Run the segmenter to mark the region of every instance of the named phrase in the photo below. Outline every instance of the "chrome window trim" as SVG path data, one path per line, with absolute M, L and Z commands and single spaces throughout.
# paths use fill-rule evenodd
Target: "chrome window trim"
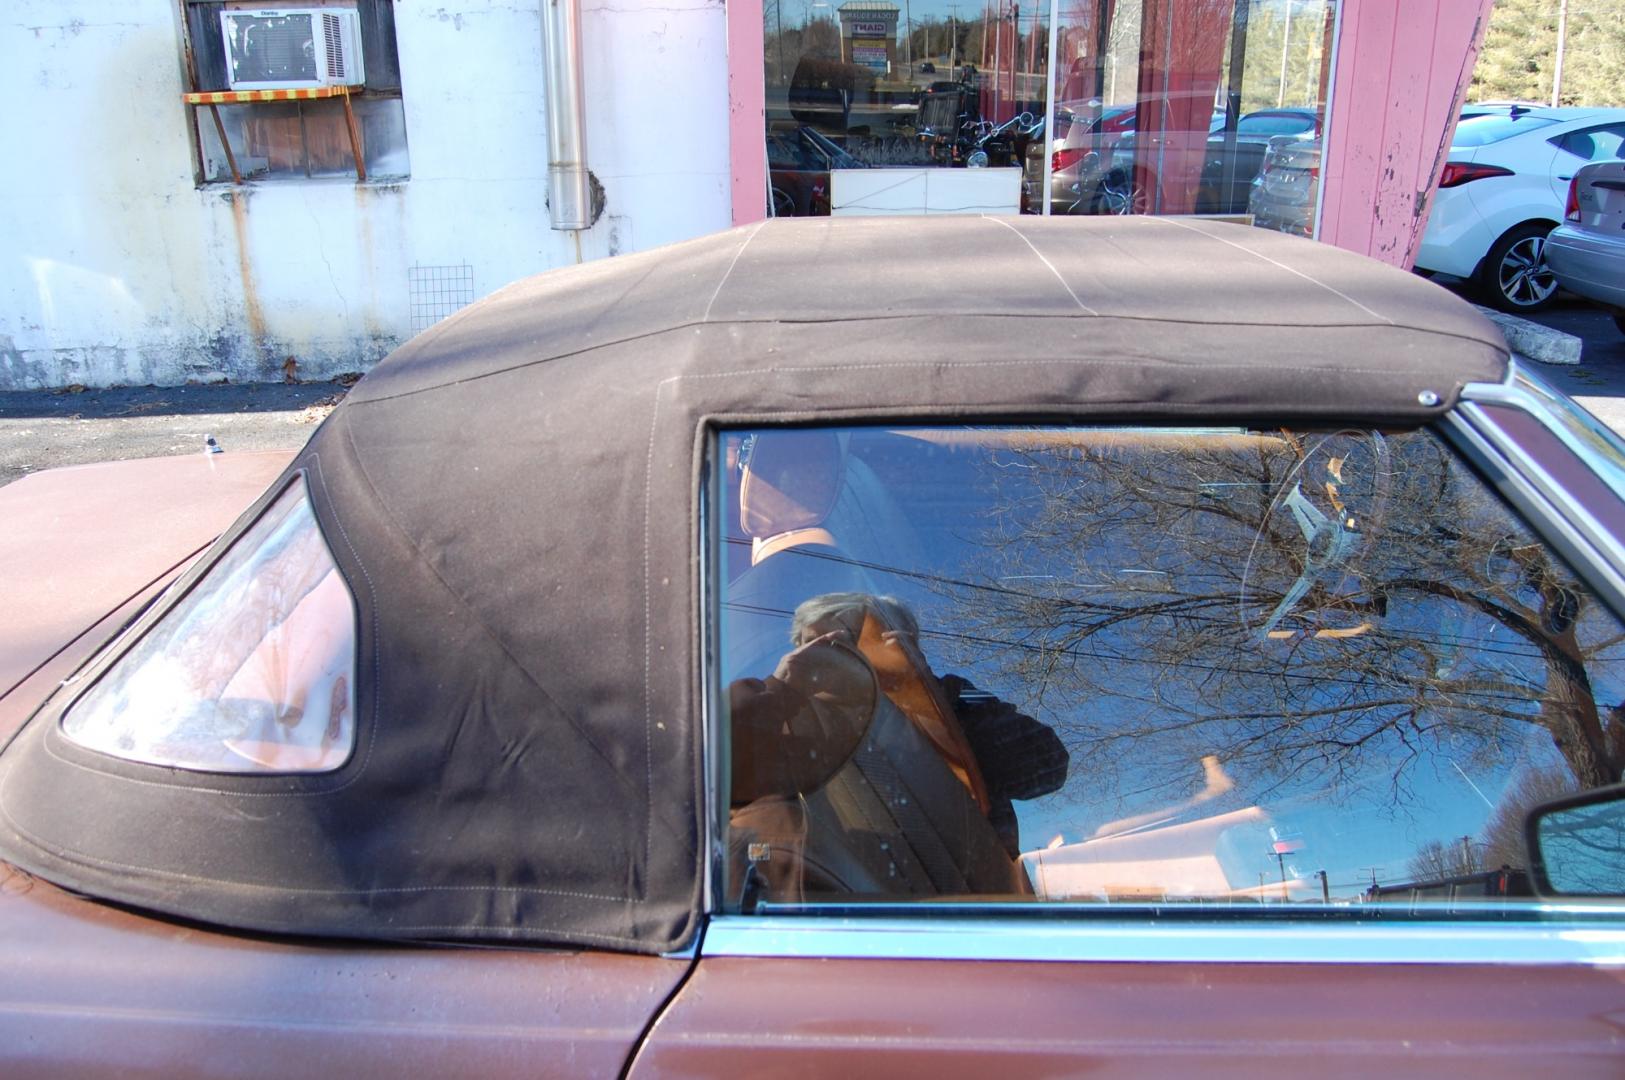
M 722 703 L 718 655 L 720 596 L 712 594 L 722 577 L 719 562 L 722 537 L 714 525 L 724 470 L 719 466 L 720 438 L 716 429 L 708 428 L 703 432 L 698 503 L 698 582 L 701 622 L 699 760 L 703 805 L 701 839 L 706 872 L 702 875 L 702 911 L 708 913 L 720 910 L 725 893 L 727 860 L 725 815 L 727 779 L 723 772 L 727 746 L 721 731 Z
M 1377 923 L 1359 920 L 1186 921 L 1067 919 L 1050 910 L 1037 918 L 944 916 L 939 906 L 920 916 L 712 916 L 700 948 L 700 957 L 981 960 L 1071 962 L 1557 965 L 1625 966 L 1625 927 L 1597 919 L 1595 909 L 1544 906 L 1539 911 L 1566 921 L 1531 923 L 1444 921 Z
M 1521 377 L 1543 386 L 1547 385 L 1539 375 L 1514 362 L 1510 365 L 1506 383 L 1491 383 L 1467 384 L 1462 391 L 1462 401 L 1507 405 L 1528 412 L 1548 428 L 1595 473 L 1605 478 L 1620 471 L 1622 463 L 1605 459 L 1594 446 L 1576 436 L 1570 424 L 1554 413 L 1540 396 L 1518 385 L 1516 380 Z M 1586 418 L 1591 421 L 1587 426 L 1596 429 L 1602 437 L 1610 437 L 1617 442 L 1619 438 L 1608 427 L 1586 413 Z
M 1548 430 L 1588 468 L 1601 477 L 1609 475 L 1593 450 L 1577 439 L 1532 393 L 1511 385 L 1472 384 L 1463 389 L 1461 403 L 1446 416 L 1446 429 L 1458 446 L 1471 455 L 1505 497 L 1530 518 L 1592 584 L 1621 617 L 1625 617 L 1625 545 L 1601 524 L 1588 508 L 1485 412 L 1478 403 L 1501 405 L 1521 410 Z

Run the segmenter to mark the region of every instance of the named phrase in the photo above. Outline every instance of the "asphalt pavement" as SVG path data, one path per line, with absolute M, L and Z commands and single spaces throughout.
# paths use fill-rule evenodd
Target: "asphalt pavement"
M 41 469 L 97 462 L 204 452 L 205 440 L 211 434 L 224 452 L 299 448 L 347 391 L 345 386 L 333 382 L 282 384 L 221 384 L 164 388 L 146 387 L 0 392 L 0 486 Z
M 0 486 L 40 469 L 102 461 L 202 452 L 209 435 L 226 451 L 300 448 L 318 424 L 342 398 L 348 387 L 338 382 L 282 384 L 238 384 L 10 392 L 0 392 Z M 1564 299 L 1534 320 L 1583 339 L 1580 365 L 1529 365 L 1618 432 L 1625 434 L 1625 337 L 1607 314 L 1578 300 Z

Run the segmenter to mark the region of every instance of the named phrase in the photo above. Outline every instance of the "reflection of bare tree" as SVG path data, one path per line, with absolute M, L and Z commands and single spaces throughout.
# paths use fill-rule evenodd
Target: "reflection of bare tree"
M 1470 845 L 1432 840 L 1421 845 L 1407 863 L 1407 872 L 1412 880 L 1422 882 L 1472 875 L 1479 871 L 1479 861 L 1474 857 Z
M 1625 892 L 1625 814 L 1617 798 L 1544 814 L 1538 825 L 1541 853 L 1547 876 L 1558 893 L 1595 896 L 1618 896 Z
M 1574 793 L 1576 789 L 1575 781 L 1566 768 L 1526 769 L 1504 792 L 1482 833 L 1484 865 L 1491 868 L 1504 866 L 1519 867 L 1528 865 L 1524 827 L 1529 811 L 1538 805 Z
M 1416 767 L 1507 768 L 1524 759 L 1532 728 L 1548 734 L 1581 787 L 1618 781 L 1625 762 L 1625 723 L 1598 712 L 1590 665 L 1621 642 L 1621 627 L 1438 440 L 1425 432 L 1385 437 L 1368 432 L 1328 435 L 1100 437 L 1091 444 L 994 452 L 987 468 L 996 508 L 976 538 L 991 551 L 974 586 L 957 597 L 976 663 L 994 668 L 1055 714 L 1072 747 L 1075 771 L 1095 764 L 1106 777 L 1133 760 L 1149 785 L 1176 786 L 1190 762 L 1210 753 L 1251 775 L 1277 782 L 1366 783 L 1377 768 L 1402 799 Z

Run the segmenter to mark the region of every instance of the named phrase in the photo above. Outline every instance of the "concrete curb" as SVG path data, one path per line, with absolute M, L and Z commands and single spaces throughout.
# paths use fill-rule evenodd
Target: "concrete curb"
M 1583 343 L 1579 337 L 1550 328 L 1523 318 L 1486 307 L 1476 305 L 1479 311 L 1499 326 L 1511 350 L 1525 357 L 1548 364 L 1565 365 L 1577 365 L 1581 363 Z

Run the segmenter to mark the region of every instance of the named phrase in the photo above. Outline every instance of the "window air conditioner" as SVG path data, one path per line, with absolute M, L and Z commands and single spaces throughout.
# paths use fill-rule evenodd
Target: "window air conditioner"
M 219 13 L 231 90 L 291 89 L 335 85 L 360 85 L 365 81 L 358 12 L 352 8 L 309 8 L 229 9 Z

